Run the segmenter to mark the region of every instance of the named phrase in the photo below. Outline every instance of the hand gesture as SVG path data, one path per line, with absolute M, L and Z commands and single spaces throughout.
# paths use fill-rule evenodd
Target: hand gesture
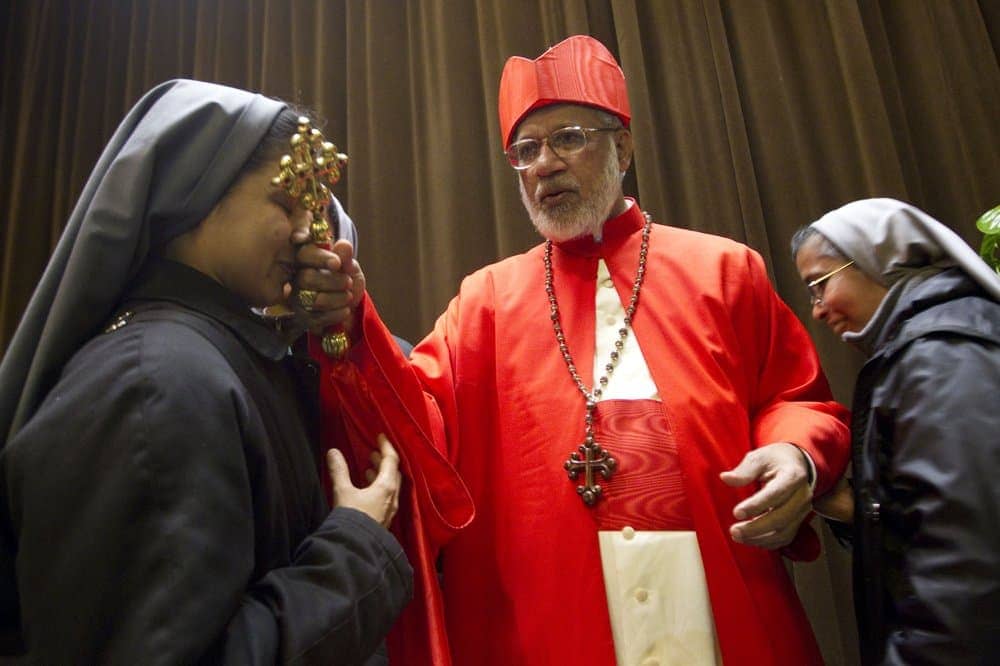
M 750 451 L 734 469 L 720 473 L 720 478 L 730 487 L 740 487 L 756 481 L 761 489 L 735 506 L 732 514 L 739 521 L 731 526 L 730 533 L 735 542 L 770 549 L 780 548 L 792 542 L 803 520 L 809 515 L 811 508 L 811 493 L 808 481 L 808 464 L 802 451 L 795 445 L 785 442 L 778 442 Z
M 353 311 L 361 301 L 365 290 L 365 279 L 360 264 L 354 259 L 353 246 L 348 240 L 337 240 L 329 250 L 308 242 L 293 234 L 293 242 L 302 243 L 298 248 L 296 258 L 299 268 L 294 279 L 289 303 L 304 326 L 311 332 L 318 334 L 330 326 L 343 326 L 350 336 L 354 323 Z
M 350 478 L 347 463 L 339 450 L 331 449 L 327 455 L 328 468 L 333 487 L 334 505 L 356 509 L 365 513 L 384 526 L 388 528 L 397 511 L 401 477 L 398 467 L 399 459 L 395 450 L 384 434 L 379 434 L 378 439 L 380 450 L 372 452 L 371 461 L 378 468 L 366 470 L 366 477 L 370 485 L 363 488 L 355 487 Z

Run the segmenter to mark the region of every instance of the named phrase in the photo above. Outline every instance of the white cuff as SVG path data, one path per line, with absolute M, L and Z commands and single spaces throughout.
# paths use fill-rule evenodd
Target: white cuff
M 815 488 L 817 481 L 817 472 L 815 464 L 810 455 L 806 450 L 796 445 L 796 446 L 802 454 L 808 465 L 808 480 L 810 492 L 811 494 L 815 492 Z

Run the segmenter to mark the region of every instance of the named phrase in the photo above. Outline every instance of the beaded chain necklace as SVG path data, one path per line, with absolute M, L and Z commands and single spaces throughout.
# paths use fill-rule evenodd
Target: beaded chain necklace
M 560 313 L 553 286 L 552 253 L 552 240 L 546 241 L 543 261 L 545 270 L 545 289 L 550 306 L 550 315 L 557 343 L 574 384 L 583 396 L 586 404 L 585 429 L 585 440 L 563 465 L 570 479 L 575 481 L 580 472 L 584 471 L 584 483 L 577 486 L 577 491 L 586 506 L 593 506 L 604 494 L 600 484 L 594 482 L 595 470 L 605 479 L 609 479 L 617 466 L 617 462 L 595 439 L 593 426 L 594 414 L 597 404 L 620 358 L 633 321 L 646 268 L 647 256 L 652 219 L 650 214 L 643 212 L 645 223 L 643 227 L 638 266 L 629 304 L 626 309 L 623 325 L 618 331 L 619 335 L 610 354 L 609 362 L 604 366 L 605 373 L 592 390 L 588 390 L 577 371 L 567 344 L 560 320 Z

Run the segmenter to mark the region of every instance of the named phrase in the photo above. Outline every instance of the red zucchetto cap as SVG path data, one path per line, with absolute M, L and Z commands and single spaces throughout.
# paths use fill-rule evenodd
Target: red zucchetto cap
M 630 109 L 623 72 L 612 55 L 602 43 L 590 36 L 578 35 L 570 37 L 550 48 L 534 60 L 516 56 L 508 59 L 501 76 L 499 95 L 499 116 L 504 148 L 508 147 L 518 124 L 530 112 L 552 104 L 569 103 L 596 107 L 616 115 L 628 128 L 630 120 Z

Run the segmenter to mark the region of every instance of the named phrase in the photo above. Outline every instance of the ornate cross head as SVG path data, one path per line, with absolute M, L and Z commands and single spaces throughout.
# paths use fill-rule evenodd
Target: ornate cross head
M 298 130 L 290 140 L 291 154 L 282 155 L 279 165 L 279 174 L 272 179 L 272 184 L 282 188 L 312 213 L 311 231 L 313 242 L 320 244 L 329 244 L 331 237 L 330 227 L 327 221 L 326 209 L 332 198 L 330 187 L 340 180 L 342 168 L 347 165 L 348 155 L 339 152 L 334 144 L 325 140 L 321 130 L 311 127 L 311 119 L 302 115 L 298 120 Z
M 588 433 L 583 445 L 578 447 L 578 452 L 571 453 L 570 458 L 564 462 L 564 468 L 571 480 L 575 480 L 582 470 L 584 474 L 584 484 L 577 486 L 577 491 L 584 503 L 588 506 L 593 506 L 603 495 L 603 488 L 599 483 L 595 483 L 595 472 L 599 472 L 605 480 L 609 480 L 617 467 L 617 461 L 593 439 L 592 435 Z

